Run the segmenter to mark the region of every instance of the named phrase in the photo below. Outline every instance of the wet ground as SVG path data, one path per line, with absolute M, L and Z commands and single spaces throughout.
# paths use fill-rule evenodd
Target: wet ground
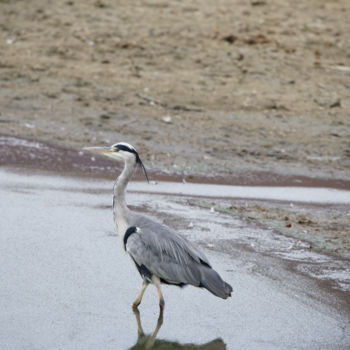
M 273 227 L 278 233 L 299 238 L 308 242 L 310 248 L 343 257 L 350 258 L 350 216 L 349 199 L 350 181 L 340 179 L 287 175 L 263 171 L 238 171 L 232 174 L 208 175 L 175 174 L 169 169 L 162 170 L 151 168 L 148 159 L 143 157 L 143 150 L 139 150 L 148 171 L 152 183 L 160 181 L 183 183 L 189 183 L 190 187 L 175 185 L 154 187 L 152 191 L 181 194 L 184 190 L 187 195 L 200 195 L 202 192 L 211 197 L 211 201 L 202 200 L 198 205 L 206 207 L 216 207 L 217 210 L 227 212 L 246 221 L 255 221 L 266 226 Z M 81 150 L 77 151 L 68 148 L 56 147 L 51 144 L 29 139 L 0 135 L 0 165 L 18 169 L 26 168 L 32 171 L 64 174 L 76 177 L 108 179 L 112 181 L 121 170 L 118 164 L 110 160 L 86 154 Z M 136 172 L 134 180 L 146 180 L 141 172 Z M 214 197 L 226 198 L 226 202 L 215 203 Z M 216 188 L 214 184 L 227 185 Z M 203 188 L 200 184 L 212 184 Z
M 3 167 L 0 172 L 1 248 L 0 261 L 0 348 L 9 349 L 118 349 L 143 348 L 149 337 L 138 337 L 137 319 L 130 306 L 141 288 L 141 280 L 130 260 L 124 253 L 115 232 L 111 212 L 112 180 L 92 180 Z M 196 197 L 190 191 L 197 186 L 182 183 L 184 189 L 181 195 L 165 193 L 174 187 L 164 183 L 157 184 L 131 183 L 128 200 L 132 207 L 174 227 L 181 233 L 201 246 L 214 266 L 234 288 L 233 297 L 227 300 L 218 299 L 206 291 L 190 287 L 186 288 L 164 287 L 166 306 L 163 323 L 157 335 L 154 348 L 169 349 L 336 349 L 347 349 L 350 343 L 350 264 L 348 260 L 321 254 L 309 249 L 306 243 L 295 238 L 277 234 L 274 229 L 206 206 L 214 197 Z M 144 333 L 152 335 L 158 320 L 157 293 L 150 287 L 139 310 Z M 228 199 L 215 198 L 215 204 L 224 207 Z M 340 199 L 344 191 L 336 191 Z

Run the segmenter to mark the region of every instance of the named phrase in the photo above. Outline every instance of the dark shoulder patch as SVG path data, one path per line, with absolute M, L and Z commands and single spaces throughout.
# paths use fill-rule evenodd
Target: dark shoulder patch
M 126 247 L 127 241 L 131 234 L 135 233 L 136 231 L 137 233 L 137 227 L 133 226 L 131 227 L 130 227 L 126 230 L 123 240 L 124 245 L 124 249 L 126 249 Z

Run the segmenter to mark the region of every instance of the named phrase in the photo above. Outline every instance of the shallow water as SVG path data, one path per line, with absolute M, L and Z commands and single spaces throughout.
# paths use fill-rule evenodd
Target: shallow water
M 273 186 L 234 186 L 210 184 L 177 183 L 171 182 L 160 182 L 146 186 L 144 182 L 132 182 L 130 185 L 130 190 L 139 191 L 145 191 L 154 193 L 175 194 L 181 194 L 189 196 L 197 196 L 221 198 L 232 198 L 255 199 L 274 200 L 292 202 L 301 202 L 323 204 L 350 204 L 350 191 L 327 188 L 320 188 L 314 187 L 310 188 L 302 187 L 293 187 L 289 186 L 283 187 Z
M 33 174 L 2 169 L 0 173 L 0 312 L 0 349 L 142 349 L 149 338 L 138 337 L 137 319 L 130 306 L 141 288 L 141 280 L 130 260 L 125 254 L 115 233 L 110 206 L 112 182 Z M 163 287 L 166 304 L 163 323 L 157 335 L 154 348 L 181 349 L 195 348 L 216 350 L 223 349 L 345 349 L 350 343 L 350 308 L 349 301 L 350 267 L 349 262 L 309 251 L 295 245 L 295 239 L 276 235 L 270 230 L 258 227 L 228 215 L 189 205 L 187 201 L 195 193 L 184 193 L 180 196 L 157 193 L 153 189 L 158 187 L 145 184 L 132 184 L 128 200 L 135 208 L 171 225 L 191 240 L 200 244 L 215 268 L 234 288 L 233 297 L 224 301 L 203 290 L 191 287 L 183 288 Z M 139 309 L 143 329 L 146 334 L 152 334 L 157 324 L 158 316 L 157 292 L 150 286 Z

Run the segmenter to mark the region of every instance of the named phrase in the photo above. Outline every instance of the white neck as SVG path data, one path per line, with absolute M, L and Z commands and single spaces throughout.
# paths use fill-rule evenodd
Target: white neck
M 119 237 L 123 244 L 123 239 L 126 231 L 129 226 L 128 219 L 130 211 L 127 206 L 125 198 L 126 190 L 127 185 L 133 174 L 136 167 L 136 159 L 130 158 L 125 160 L 125 165 L 123 171 L 117 179 L 114 184 L 113 211 L 114 215 L 114 219 Z

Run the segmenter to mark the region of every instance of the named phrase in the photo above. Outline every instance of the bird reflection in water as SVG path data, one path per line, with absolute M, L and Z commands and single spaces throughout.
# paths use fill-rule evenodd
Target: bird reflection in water
M 146 335 L 143 330 L 141 323 L 140 313 L 137 308 L 132 308 L 136 318 L 138 330 L 138 336 L 137 343 L 132 347 L 128 350 L 147 350 L 151 349 L 156 350 L 156 349 L 161 350 L 226 350 L 226 345 L 223 340 L 219 338 L 212 341 L 208 343 L 200 345 L 192 344 L 180 344 L 176 342 L 172 341 L 162 340 L 157 340 L 156 337 L 163 323 L 163 311 L 160 312 L 155 330 L 152 334 Z

